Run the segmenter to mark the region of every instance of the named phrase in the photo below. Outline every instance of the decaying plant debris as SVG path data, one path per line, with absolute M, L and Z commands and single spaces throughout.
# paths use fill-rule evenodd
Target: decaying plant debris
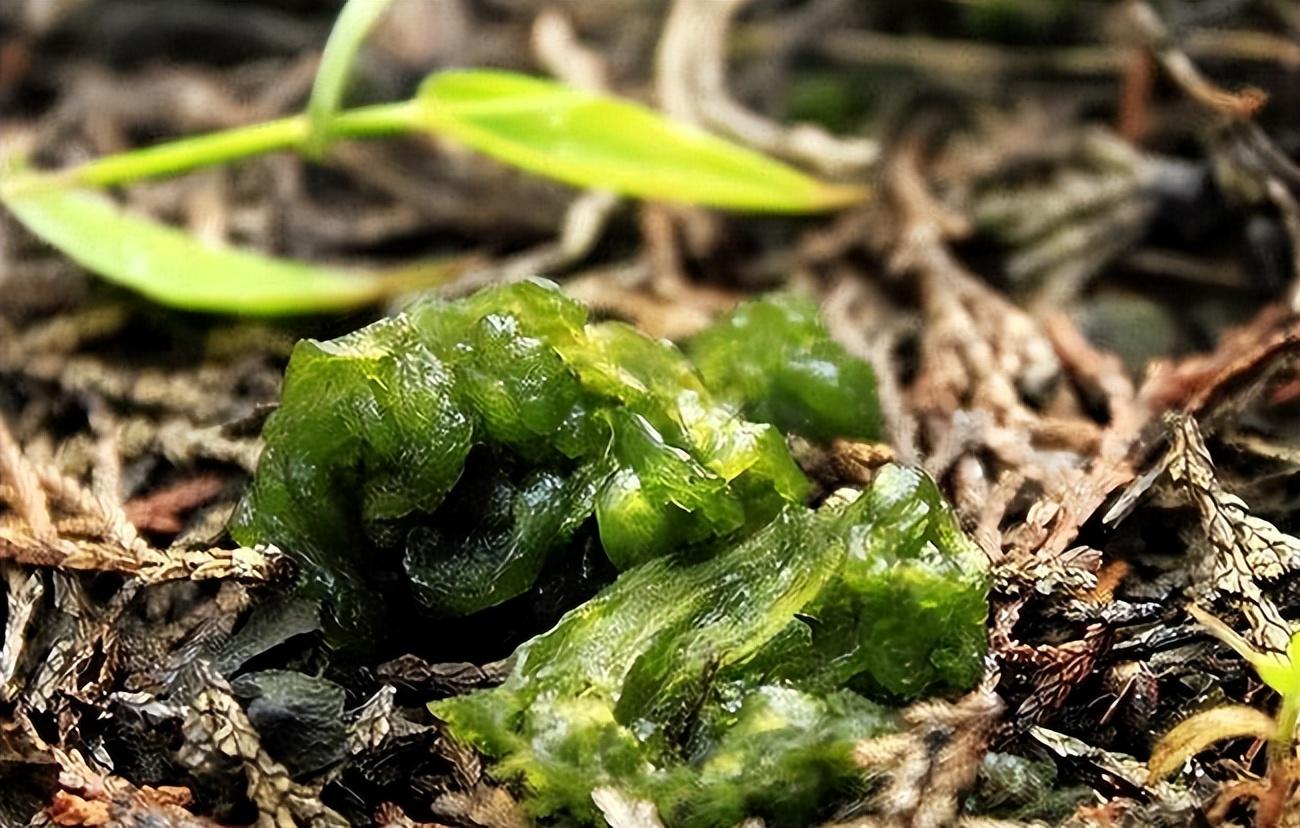
M 617 826 L 1300 825 L 1300 774 L 1272 732 L 1279 682 L 1258 667 L 1286 652 L 1297 622 L 1300 315 L 1300 173 L 1292 89 L 1300 62 L 1300 16 L 1286 3 L 851 2 L 399 0 L 373 32 L 355 74 L 357 100 L 399 100 L 435 68 L 495 65 L 628 96 L 821 175 L 872 184 L 872 199 L 820 218 L 762 218 L 571 191 L 432 140 L 339 144 L 318 161 L 281 154 L 124 190 L 132 207 L 209 240 L 305 260 L 383 266 L 453 254 L 459 264 L 436 294 L 369 311 L 272 324 L 170 311 L 93 279 L 0 214 L 0 561 L 5 600 L 0 658 L 0 825 L 521 826 L 580 820 Z M 283 0 L 249 4 L 14 0 L 0 9 L 0 138 L 46 168 L 299 111 L 336 10 Z M 924 548 L 962 560 L 941 601 L 969 588 L 988 625 L 952 675 L 929 676 L 860 650 L 833 651 L 835 623 L 868 616 L 840 561 L 883 522 L 866 516 L 894 485 L 925 492 Z M 292 424 L 324 424 L 342 444 L 355 423 L 309 381 L 351 347 L 376 363 L 345 367 L 375 380 L 389 412 L 419 348 L 452 367 L 426 409 L 464 416 L 453 457 L 420 468 L 404 451 L 430 422 L 383 423 L 344 450 L 317 489 L 294 468 L 313 437 Z M 457 519 L 553 490 L 555 509 L 527 539 L 488 519 L 464 532 Z M 487 587 L 437 556 L 452 546 L 474 555 L 511 549 L 523 564 Z M 569 642 L 597 640 L 624 609 L 641 636 L 619 651 L 574 653 Z M 565 408 L 524 381 L 587 360 Z M 705 476 L 660 501 L 629 482 L 682 470 Z M 683 388 L 696 396 L 698 433 L 671 434 Z M 813 352 L 850 379 L 814 390 L 805 359 Z M 584 445 L 624 439 L 624 468 L 601 467 Z M 721 475 L 723 448 L 744 455 L 745 478 Z M 424 548 L 407 544 L 409 513 L 426 513 Z M 680 617 L 637 606 L 646 593 L 672 603 Z M 358 552 L 390 558 L 358 576 Z M 1174 726 L 1210 710 L 1202 732 Z M 662 463 L 637 467 L 659 437 Z M 526 278 L 553 279 L 573 301 Z

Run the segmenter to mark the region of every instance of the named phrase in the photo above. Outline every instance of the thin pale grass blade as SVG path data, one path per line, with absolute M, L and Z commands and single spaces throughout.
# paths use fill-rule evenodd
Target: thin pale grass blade
M 495 70 L 441 72 L 426 79 L 419 93 L 427 128 L 518 168 L 580 187 L 601 189 L 633 197 L 760 212 L 803 213 L 831 210 L 863 200 L 867 193 L 863 188 L 821 182 L 785 164 L 692 127 L 677 124 L 636 103 L 573 88 L 547 80 Z
M 1148 765 L 1148 785 L 1161 780 L 1177 771 L 1191 757 L 1218 741 L 1247 737 L 1266 739 L 1273 733 L 1274 718 L 1254 708 L 1243 705 L 1228 705 L 1207 710 L 1194 715 L 1177 725 L 1159 741 L 1153 750 Z

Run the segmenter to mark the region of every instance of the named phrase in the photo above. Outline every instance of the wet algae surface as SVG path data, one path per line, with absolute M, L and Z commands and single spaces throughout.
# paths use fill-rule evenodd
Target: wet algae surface
M 669 825 L 725 825 L 761 815 L 772 825 L 802 825 L 868 785 L 851 759 L 854 743 L 894 729 L 897 704 L 929 695 L 957 693 L 974 685 L 982 671 L 988 580 L 982 555 L 961 530 L 933 482 L 918 470 L 885 465 L 865 489 L 842 489 L 820 500 L 788 450 L 785 433 L 819 442 L 876 437 L 878 420 L 871 369 L 831 341 L 810 302 L 791 296 L 766 297 L 742 306 L 681 349 L 618 322 L 591 322 L 584 308 L 547 283 L 529 281 L 490 289 L 456 302 L 429 301 L 335 341 L 299 343 L 288 370 L 281 406 L 268 423 L 262 465 L 237 515 L 234 534 L 243 543 L 275 543 L 298 563 L 300 593 L 319 602 L 332 645 L 356 653 L 384 639 L 396 605 L 412 604 L 430 626 L 452 618 L 465 624 L 576 567 L 598 547 L 610 574 L 594 597 L 569 606 L 556 625 L 518 646 L 502 685 L 435 702 L 430 707 L 452 735 L 490 758 L 495 777 L 517 787 L 531 812 L 563 822 L 597 823 L 591 790 L 606 784 L 655 803 Z

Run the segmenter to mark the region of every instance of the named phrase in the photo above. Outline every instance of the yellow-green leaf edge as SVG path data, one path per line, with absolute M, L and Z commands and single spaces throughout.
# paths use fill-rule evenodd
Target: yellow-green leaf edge
M 866 188 L 822 182 L 781 162 L 688 125 L 674 123 L 648 108 L 631 101 L 572 88 L 549 80 L 498 70 L 441 71 L 425 80 L 418 96 L 428 128 L 503 162 L 574 186 L 605 190 L 632 197 L 757 212 L 806 213 L 833 210 L 865 199 Z

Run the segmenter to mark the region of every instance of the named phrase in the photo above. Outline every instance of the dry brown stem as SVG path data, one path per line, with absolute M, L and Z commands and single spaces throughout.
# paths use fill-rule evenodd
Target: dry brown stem
M 1142 0 L 1130 0 L 1125 7 L 1125 18 L 1141 41 L 1146 45 L 1167 75 L 1193 100 L 1210 110 L 1235 119 L 1250 119 L 1267 103 L 1268 95 L 1258 88 L 1248 87 L 1238 92 L 1225 90 L 1203 75 L 1186 52 L 1173 43 L 1160 17 L 1150 5 Z
M 917 149 L 905 147 L 891 167 L 890 189 L 900 217 L 899 242 L 892 261 L 893 268 L 915 274 L 927 320 L 921 342 L 920 371 L 910 394 L 928 450 L 926 465 L 937 476 L 958 469 L 955 498 L 995 560 L 1010 553 L 1016 561 L 1006 572 L 1036 569 L 1061 556 L 1081 525 L 1112 490 L 1130 476 L 1122 460 L 1144 418 L 1115 362 L 1080 341 L 1058 319 L 1056 336 L 970 273 L 952 254 L 946 240 L 965 231 L 965 221 L 936 202 L 922 180 Z M 1114 407 L 1111 423 L 1103 428 L 1082 415 L 1061 418 L 1036 411 L 1025 400 L 1022 389 L 1041 387 L 1063 369 L 1062 349 L 1065 367 L 1077 370 L 1079 382 L 1096 386 Z M 993 481 L 1000 487 L 995 503 L 1004 508 L 1015 495 L 1010 486 L 1034 480 L 1044 491 L 1024 522 L 1004 533 L 994 549 L 987 546 L 997 534 L 993 520 L 983 512 Z M 1062 570 L 1062 579 L 1077 580 Z
M 757 149 L 802 163 L 829 174 L 860 171 L 875 162 L 880 150 L 875 142 L 864 138 L 839 138 L 814 125 L 802 124 L 787 126 L 773 122 L 742 106 L 732 96 L 727 88 L 726 48 L 734 17 L 749 0 L 675 0 L 659 44 L 656 71 L 656 87 L 662 108 L 676 119 L 713 127 Z
M 871 799 L 877 818 L 873 824 L 886 828 L 939 828 L 956 823 L 961 796 L 972 784 L 988 745 L 988 738 L 1003 707 L 1002 701 L 990 688 L 996 681 L 991 675 L 981 688 L 955 702 L 924 702 L 908 708 L 902 715 L 907 727 L 903 732 L 862 742 L 855 749 L 855 760 L 868 773 L 885 775 L 885 784 Z

